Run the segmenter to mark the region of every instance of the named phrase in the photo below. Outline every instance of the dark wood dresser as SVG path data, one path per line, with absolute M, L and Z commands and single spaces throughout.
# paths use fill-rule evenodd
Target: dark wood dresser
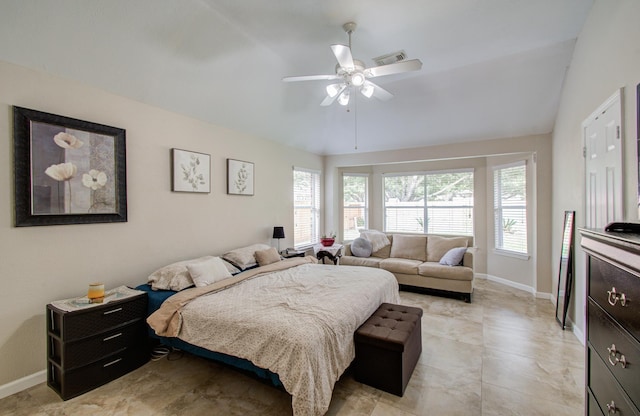
M 640 416 L 640 234 L 614 233 L 591 229 L 579 229 L 582 236 L 581 244 L 587 255 L 587 291 L 586 308 L 587 320 L 586 337 L 586 415 L 631 415 Z
M 84 309 L 69 312 L 47 304 L 47 384 L 65 400 L 72 398 L 95 388 L 121 376 L 146 363 L 149 359 L 149 354 L 145 321 L 147 308 L 147 294 L 142 294 Z

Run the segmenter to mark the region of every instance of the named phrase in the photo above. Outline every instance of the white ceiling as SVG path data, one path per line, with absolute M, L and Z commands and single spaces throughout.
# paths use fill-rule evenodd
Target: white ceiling
M 563 81 L 576 39 L 594 0 L 141 0 L 56 0 L 0 0 L 0 59 L 89 84 L 120 95 L 226 127 L 321 154 L 343 154 L 545 133 L 552 131 Z M 327 81 L 282 83 L 282 76 L 333 73 L 336 62 L 329 45 L 349 42 L 341 26 L 351 20 L 359 25 L 352 37 L 353 56 L 364 61 L 367 66 L 376 66 L 370 58 L 401 50 L 424 63 L 421 71 L 379 78 L 374 81 L 395 95 L 393 100 L 385 102 L 360 97 L 351 113 L 336 103 L 328 107 L 320 107 Z M 357 121 L 358 150 L 354 148 Z

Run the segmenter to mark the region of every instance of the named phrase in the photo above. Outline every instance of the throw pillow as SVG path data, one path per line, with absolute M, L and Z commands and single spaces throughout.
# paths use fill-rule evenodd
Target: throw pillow
M 428 237 L 427 248 L 427 261 L 434 262 L 439 262 L 440 260 L 450 249 L 458 247 L 467 247 L 468 243 L 468 237 L 443 237 L 434 235 Z
M 456 266 L 461 265 L 464 255 L 467 249 L 466 247 L 457 247 L 451 249 L 441 258 L 439 262 L 441 265 Z
M 350 246 L 352 254 L 357 257 L 370 257 L 372 250 L 372 243 L 368 240 L 364 238 L 361 237 L 354 239 Z
M 170 290 L 179 291 L 194 285 L 194 283 L 187 269 L 187 264 L 200 262 L 211 258 L 214 256 L 206 256 L 203 257 L 176 262 L 163 267 L 153 272 L 147 279 L 153 290 Z
M 275 248 L 271 247 L 271 248 L 264 250 L 260 250 L 255 252 L 255 257 L 259 266 L 263 266 L 280 261 L 281 257 Z
M 186 266 L 196 287 L 203 287 L 232 276 L 223 262 L 222 258 L 216 257 L 211 258 L 200 262 L 189 264 Z
M 223 254 L 222 258 L 233 264 L 241 270 L 245 270 L 254 266 L 257 264 L 255 257 L 255 252 L 261 250 L 265 250 L 270 248 L 270 246 L 263 244 L 254 244 L 249 246 L 236 249 Z
M 400 258 L 424 261 L 426 260 L 426 256 L 427 240 L 426 236 L 414 236 L 394 234 L 391 249 L 390 257 L 395 258 Z

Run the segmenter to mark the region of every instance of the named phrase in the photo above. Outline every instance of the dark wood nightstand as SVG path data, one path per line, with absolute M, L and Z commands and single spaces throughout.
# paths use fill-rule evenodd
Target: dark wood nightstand
M 145 321 L 147 308 L 147 297 L 146 292 L 119 300 L 114 300 L 106 304 L 73 311 L 65 311 L 50 304 L 46 306 L 47 320 L 47 383 L 65 401 L 109 382 L 145 364 L 149 359 Z

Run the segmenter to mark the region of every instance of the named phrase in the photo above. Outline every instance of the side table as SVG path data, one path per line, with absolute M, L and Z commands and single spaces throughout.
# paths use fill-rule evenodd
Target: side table
M 67 400 L 107 383 L 145 364 L 150 359 L 146 342 L 147 336 L 145 320 L 147 307 L 147 297 L 146 292 L 104 304 L 67 312 L 49 303 L 46 308 L 47 330 L 47 383 L 63 400 Z
M 332 246 L 326 247 L 321 244 L 314 245 L 314 252 L 318 260 L 324 264 L 325 263 L 324 259 L 327 258 L 331 260 L 336 266 L 339 262 L 339 259 L 342 255 L 342 251 L 343 245 L 334 243 Z
M 284 259 L 298 257 L 303 257 L 305 256 L 305 252 L 303 251 L 297 252 L 299 251 L 292 251 L 288 252 L 285 250 L 281 252 L 280 253 L 281 257 L 286 258 Z

